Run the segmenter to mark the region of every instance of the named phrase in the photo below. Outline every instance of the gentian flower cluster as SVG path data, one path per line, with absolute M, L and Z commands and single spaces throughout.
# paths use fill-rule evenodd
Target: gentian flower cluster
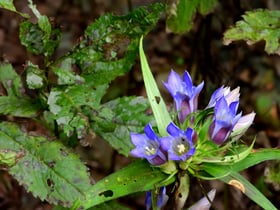
M 158 136 L 154 131 L 151 125 L 147 124 L 144 129 L 144 134 L 131 133 L 131 140 L 135 147 L 131 152 L 133 156 L 147 159 L 152 165 L 160 167 L 164 170 L 166 165 L 173 163 L 182 170 L 186 170 L 194 157 L 199 164 L 199 155 L 208 156 L 199 151 L 207 151 L 207 146 L 211 143 L 217 147 L 220 153 L 219 147 L 223 144 L 227 144 L 228 140 L 235 141 L 241 137 L 253 122 L 255 116 L 255 112 L 242 116 L 242 112 L 238 112 L 239 102 L 239 87 L 233 90 L 228 87 L 223 86 L 214 91 L 207 106 L 204 110 L 198 110 L 198 97 L 204 86 L 203 80 L 198 86 L 194 86 L 189 73 L 185 71 L 182 77 L 172 70 L 167 80 L 164 85 L 170 93 L 174 100 L 174 111 L 176 112 L 177 118 L 167 126 L 166 130 L 169 136 Z M 161 188 L 158 205 L 160 208 L 162 205 L 162 194 L 165 194 L 165 190 Z M 147 210 L 150 206 L 150 196 L 148 192 L 147 197 Z M 216 155 L 212 152 L 212 158 Z M 204 135 L 199 135 L 201 131 Z M 177 126 L 174 122 L 178 122 Z
M 150 124 L 146 125 L 144 129 L 144 134 L 131 133 L 131 138 L 132 142 L 136 147 L 130 152 L 133 156 L 146 159 L 153 165 L 159 166 L 171 160 L 174 161 L 186 161 L 195 154 L 196 148 L 196 144 L 199 140 L 195 128 L 187 127 L 184 131 L 172 122 L 167 126 L 166 130 L 169 135 L 170 136 L 160 137 L 155 133 Z M 242 117 L 242 113 L 237 113 L 239 102 L 239 87 L 231 91 L 229 87 L 222 86 L 213 93 L 208 104 L 205 109 L 214 109 L 212 120 L 208 130 L 209 140 L 220 146 L 230 137 L 232 133 L 235 133 L 235 139 L 241 136 L 249 127 L 252 123 L 255 116 L 253 112 Z M 178 114 L 178 120 L 181 126 L 183 124 L 189 115 L 195 113 L 198 108 L 198 97 L 204 85 L 203 80 L 198 86 L 194 86 L 189 73 L 185 71 L 182 78 L 172 69 L 167 83 L 163 83 L 173 98 L 175 103 L 175 110 Z

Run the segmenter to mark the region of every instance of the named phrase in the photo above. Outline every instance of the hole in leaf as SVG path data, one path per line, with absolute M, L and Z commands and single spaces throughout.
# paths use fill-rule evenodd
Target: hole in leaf
M 113 195 L 113 191 L 111 190 L 106 190 L 106 191 L 99 193 L 99 196 L 105 195 L 103 196 L 107 197 L 112 197 Z
M 48 163 L 48 165 L 50 168 L 54 168 L 56 163 L 55 161 L 52 161 Z
M 54 187 L 54 182 L 49 178 L 47 180 L 47 184 L 51 189 L 52 191 Z
M 155 96 L 156 103 L 159 104 L 160 102 L 160 97 L 159 96 Z

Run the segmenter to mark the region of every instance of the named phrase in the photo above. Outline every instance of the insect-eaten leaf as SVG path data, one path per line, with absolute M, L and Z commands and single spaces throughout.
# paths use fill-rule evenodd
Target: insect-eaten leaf
M 18 126 L 12 123 L 2 122 L 0 125 L 0 163 L 4 163 L 8 169 L 9 173 L 22 185 L 35 196 L 38 196 L 42 201 L 46 200 L 53 204 L 59 204 L 65 207 L 70 207 L 77 198 L 82 198 L 86 195 L 84 193 L 91 187 L 91 183 L 87 169 L 79 159 L 79 158 L 60 143 L 56 141 L 50 141 L 44 137 L 27 135 L 26 133 L 22 132 Z
M 71 58 L 75 60 L 75 64 L 81 69 L 81 76 L 85 78 L 86 82 L 98 85 L 103 84 L 107 84 L 118 76 L 122 75 L 131 69 L 138 54 L 138 46 L 140 37 L 148 32 L 153 28 L 164 8 L 163 4 L 157 3 L 145 7 L 141 7 L 136 9 L 127 15 L 123 16 L 115 16 L 111 14 L 107 14 L 102 16 L 95 22 L 87 27 L 84 38 L 76 48 L 74 48 Z
M 115 149 L 121 154 L 127 156 L 133 147 L 130 138 L 130 132 L 136 132 L 143 133 L 143 128 L 148 122 L 152 122 L 153 118 L 145 114 L 145 111 L 149 108 L 149 104 L 146 98 L 140 97 L 122 97 L 106 103 L 101 106 L 92 117 L 90 125 L 98 135 L 102 137 Z
M 0 114 L 8 115 L 12 115 L 18 117 L 32 117 L 36 116 L 40 108 L 38 101 L 35 100 L 29 97 L 25 94 L 25 90 L 23 86 L 22 82 L 18 74 L 16 73 L 11 64 L 1 64 L 0 67 L 0 81 L 5 89 L 5 93 L 3 93 L 7 95 L 0 96 Z
M 258 10 L 250 11 L 246 12 L 243 16 L 243 20 L 237 21 L 234 27 L 227 30 L 224 35 L 224 44 L 229 45 L 232 41 L 241 40 L 245 40 L 249 44 L 253 44 L 264 39 L 265 43 L 265 51 L 270 54 L 276 54 L 280 55 L 279 39 L 280 35 L 280 26 L 279 22 L 280 16 L 280 11 L 274 10 L 256 9 Z

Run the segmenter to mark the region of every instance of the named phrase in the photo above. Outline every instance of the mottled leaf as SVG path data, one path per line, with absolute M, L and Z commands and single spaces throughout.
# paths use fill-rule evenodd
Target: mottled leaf
M 19 117 L 34 117 L 37 113 L 38 112 L 40 107 L 37 100 L 32 99 L 25 95 L 23 85 L 19 76 L 10 64 L 3 64 L 1 65 L 0 66 L 0 80 L 7 94 L 2 96 L 0 96 L 0 114 L 3 114 L 8 115 L 8 114 Z
M 88 107 L 93 110 L 98 108 L 102 97 L 105 93 L 107 86 L 105 85 L 94 88 L 87 84 L 83 84 L 79 85 L 74 85 L 66 87 L 58 87 L 52 89 L 48 98 L 48 102 L 49 108 L 54 117 L 58 124 L 62 127 L 64 132 L 67 136 L 71 136 L 75 131 L 79 139 L 83 137 L 87 132 L 88 127 L 89 129 L 88 116 L 83 113 L 83 107 Z
M 204 15 L 205 15 L 213 10 L 216 5 L 218 1 L 219 0 L 170 0 L 167 7 L 167 29 L 175 33 L 183 33 L 188 31 L 191 29 L 192 25 L 193 18 L 197 11 Z
M 50 34 L 47 34 L 45 30 L 49 30 L 47 29 L 43 29 L 37 24 L 32 23 L 29 21 L 22 21 L 20 25 L 20 35 L 19 33 L 20 40 L 22 45 L 26 47 L 28 51 L 36 55 L 43 54 L 46 56 L 49 56 L 53 54 L 55 49 L 57 48 L 61 38 L 61 33 L 59 29 L 55 29 L 51 30 Z
M 153 5 L 138 8 L 132 12 L 125 16 L 115 16 L 111 14 L 107 14 L 102 16 L 95 22 L 87 27 L 84 38 L 74 50 L 71 56 L 82 71 L 81 76 L 85 78 L 87 82 L 90 82 L 96 85 L 101 84 L 107 84 L 118 76 L 122 75 L 130 70 L 138 54 L 138 46 L 140 37 L 148 32 L 152 29 L 159 18 L 163 10 L 163 4 L 153 4 Z
M 29 89 L 37 89 L 42 88 L 45 84 L 47 79 L 46 78 L 43 71 L 36 65 L 35 65 L 30 62 L 29 62 L 26 69 L 26 82 Z
M 142 97 L 123 97 L 109 102 L 103 105 L 102 105 L 100 109 L 96 111 L 96 115 L 92 118 L 91 126 L 95 132 L 104 138 L 115 149 L 121 154 L 127 156 L 133 147 L 134 147 L 130 139 L 130 132 L 136 132 L 143 133 L 144 126 L 149 122 L 151 122 L 152 118 L 151 116 L 147 116 L 145 113 L 149 106 L 148 101 Z
M 59 204 L 69 208 L 77 198 L 81 198 L 85 196 L 84 192 L 85 192 L 91 187 L 89 175 L 86 168 L 76 155 L 75 155 L 60 143 L 55 141 L 50 141 L 44 137 L 32 136 L 22 132 L 18 126 L 14 124 L 6 122 L 2 122 L 0 125 L 0 150 L 14 151 L 17 154 L 21 154 L 12 165 L 8 169 L 9 173 L 22 185 L 35 196 L 39 197 L 42 201 L 46 200 L 53 204 Z
M 28 7 L 29 5 L 29 7 L 32 11 L 38 20 L 38 24 L 39 28 L 43 31 L 45 36 L 43 41 L 47 41 L 48 40 L 51 33 L 51 25 L 47 16 L 43 15 L 41 15 L 39 11 L 38 11 L 36 7 L 33 3 L 32 0 L 28 0 L 29 4 Z
M 258 10 L 250 11 L 246 12 L 243 16 L 243 20 L 237 21 L 235 26 L 226 31 L 224 35 L 224 42 L 226 45 L 231 43 L 232 41 L 239 40 L 245 40 L 249 44 L 253 44 L 264 39 L 265 43 L 265 51 L 270 54 L 280 54 L 279 46 L 280 28 L 279 19 L 280 21 L 280 11 L 275 10 L 271 10 L 257 9 Z
M 60 85 L 71 85 L 75 84 L 84 83 L 84 78 L 83 78 L 77 74 L 75 74 L 73 64 L 74 64 L 74 60 L 70 58 L 65 58 L 67 59 L 62 60 L 61 64 L 56 66 L 53 66 L 52 69 L 54 73 L 58 76 L 58 81 L 56 82 Z

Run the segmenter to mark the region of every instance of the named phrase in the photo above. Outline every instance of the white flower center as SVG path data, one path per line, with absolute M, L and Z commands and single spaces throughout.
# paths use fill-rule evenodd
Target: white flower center
M 183 154 L 184 153 L 186 149 L 185 145 L 181 143 L 182 144 L 178 144 L 177 146 L 177 150 L 179 154 Z
M 148 154 L 150 156 L 155 154 L 156 153 L 156 149 L 153 147 L 146 146 L 145 148 L 145 152 L 147 156 Z

